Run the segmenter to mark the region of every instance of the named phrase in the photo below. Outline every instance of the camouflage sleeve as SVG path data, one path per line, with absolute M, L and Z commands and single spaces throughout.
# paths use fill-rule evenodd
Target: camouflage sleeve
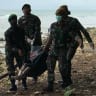
M 41 33 L 41 22 L 39 18 L 37 17 L 36 16 L 34 28 L 35 28 L 35 33 L 33 38 L 39 37 L 37 36 L 39 35 L 40 37 Z
M 50 28 L 49 29 L 50 38 L 53 38 L 54 32 L 54 24 L 51 24 Z
M 52 42 L 52 32 L 53 34 L 52 29 L 53 29 L 53 25 L 51 25 L 51 27 L 49 29 L 49 35 L 45 48 L 45 50 L 48 50 Z
M 22 23 L 22 17 L 18 19 L 18 26 L 23 29 L 24 29 L 24 27 Z
M 92 40 L 88 32 L 87 31 L 77 19 L 76 20 L 76 26 L 80 31 L 81 32 L 83 33 L 89 43 L 93 41 Z
M 19 18 L 18 21 L 18 25 L 21 26 L 22 25 L 21 18 Z
M 21 16 L 18 20 L 18 26 L 24 31 L 25 35 L 25 37 L 28 37 L 28 32 L 25 32 L 24 28 L 24 24 L 22 23 L 23 21 Z

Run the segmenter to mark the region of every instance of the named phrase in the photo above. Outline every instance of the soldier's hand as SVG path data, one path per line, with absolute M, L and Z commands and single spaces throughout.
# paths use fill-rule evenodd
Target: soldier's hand
M 45 51 L 43 52 L 48 52 L 49 50 L 49 48 L 45 46 L 43 50 Z
M 19 56 L 23 56 L 22 50 L 20 49 L 18 49 L 18 52 Z
M 94 44 L 95 43 L 91 42 L 89 44 L 92 49 L 93 51 L 94 49 Z

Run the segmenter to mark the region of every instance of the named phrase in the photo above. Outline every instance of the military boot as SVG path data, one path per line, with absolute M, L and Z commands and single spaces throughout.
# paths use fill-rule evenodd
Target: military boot
M 71 78 L 69 78 L 65 79 L 67 78 L 63 79 L 63 82 L 61 83 L 61 87 L 64 89 L 72 84 L 72 82 Z
M 26 79 L 24 79 L 26 78 L 22 79 L 22 86 L 24 90 L 25 90 L 29 89 L 27 88 Z
M 44 92 L 53 92 L 53 83 L 48 83 L 48 86 L 43 89 Z
M 11 88 L 8 90 L 11 92 L 17 91 L 17 86 L 15 84 L 15 80 L 10 80 L 11 82 Z

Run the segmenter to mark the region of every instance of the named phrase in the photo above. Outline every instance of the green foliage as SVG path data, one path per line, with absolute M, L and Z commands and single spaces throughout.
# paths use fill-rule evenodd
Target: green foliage
M 71 96 L 71 94 L 75 91 L 74 87 L 73 90 L 69 85 L 66 89 L 65 87 L 64 94 L 64 96 Z

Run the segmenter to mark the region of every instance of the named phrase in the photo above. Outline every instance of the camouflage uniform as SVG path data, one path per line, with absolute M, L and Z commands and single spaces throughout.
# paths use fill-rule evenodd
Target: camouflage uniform
M 28 44 L 29 48 L 26 49 L 28 49 L 25 54 L 25 62 L 28 61 L 29 57 L 30 59 L 30 51 L 34 52 L 32 51 L 37 50 L 41 47 L 42 43 L 41 36 L 41 28 L 40 24 L 41 26 L 41 21 L 40 20 L 37 16 L 32 14 L 28 14 L 26 17 L 25 15 L 21 17 L 18 21 L 18 25 L 25 30 L 26 42 L 28 37 L 29 39 L 33 40 L 33 44 L 31 46 L 31 44 L 27 42 L 27 46 Z M 37 77 L 33 77 L 36 78 L 37 80 Z
M 56 22 L 51 25 L 50 30 L 50 35 L 49 37 L 51 41 L 49 45 L 48 46 L 51 44 L 51 45 L 48 58 L 47 62 L 48 70 L 48 84 L 52 86 L 52 85 L 54 81 L 55 76 L 54 75 L 54 71 L 56 63 L 56 60 L 60 61 L 59 62 L 59 68 L 63 81 L 64 87 L 66 87 L 66 86 L 71 84 L 72 83 L 71 76 L 71 61 L 79 45 L 77 41 L 75 39 L 76 36 L 80 36 L 79 37 L 82 41 L 83 44 L 83 39 L 81 33 L 82 32 L 90 44 L 91 41 L 92 43 L 92 41 L 88 33 L 82 26 L 78 20 L 74 18 L 70 17 L 69 17 L 61 24 L 63 25 L 60 25 Z
M 33 46 L 37 46 L 35 45 L 39 46 L 42 45 L 41 36 L 41 32 L 40 34 L 41 30 L 40 25 L 41 24 L 40 19 L 36 16 L 32 14 L 31 14 L 27 16 L 23 16 L 19 19 L 18 23 L 20 27 L 24 29 L 26 34 L 25 33 L 26 37 L 27 37 L 31 39 L 35 39 L 33 43 Z
M 41 46 L 42 44 L 41 35 L 40 31 L 41 33 L 41 29 L 40 26 L 41 22 L 39 18 L 36 16 L 32 14 L 30 14 L 26 16 L 22 16 L 18 21 L 18 25 L 25 30 L 25 32 L 26 40 L 28 38 L 32 40 L 34 39 L 33 44 L 33 46 Z M 31 48 L 31 43 L 30 45 L 27 41 L 27 43 L 29 46 L 27 56 L 26 58 L 30 58 L 29 57 L 28 53 L 29 55 Z
M 23 51 L 21 52 L 24 53 L 25 43 L 25 34 L 24 30 L 23 30 L 17 26 L 15 27 L 10 27 L 5 33 L 6 46 L 5 47 L 6 59 L 6 63 L 8 67 L 9 77 L 10 80 L 12 84 L 12 86 L 15 86 L 15 80 L 10 78 L 12 77 L 10 76 L 14 76 L 15 74 L 14 59 L 15 57 L 16 59 L 16 63 L 17 63 L 19 68 L 21 68 L 23 61 L 23 54 L 21 57 L 18 52 L 19 49 Z M 24 78 L 22 83 L 25 82 Z

